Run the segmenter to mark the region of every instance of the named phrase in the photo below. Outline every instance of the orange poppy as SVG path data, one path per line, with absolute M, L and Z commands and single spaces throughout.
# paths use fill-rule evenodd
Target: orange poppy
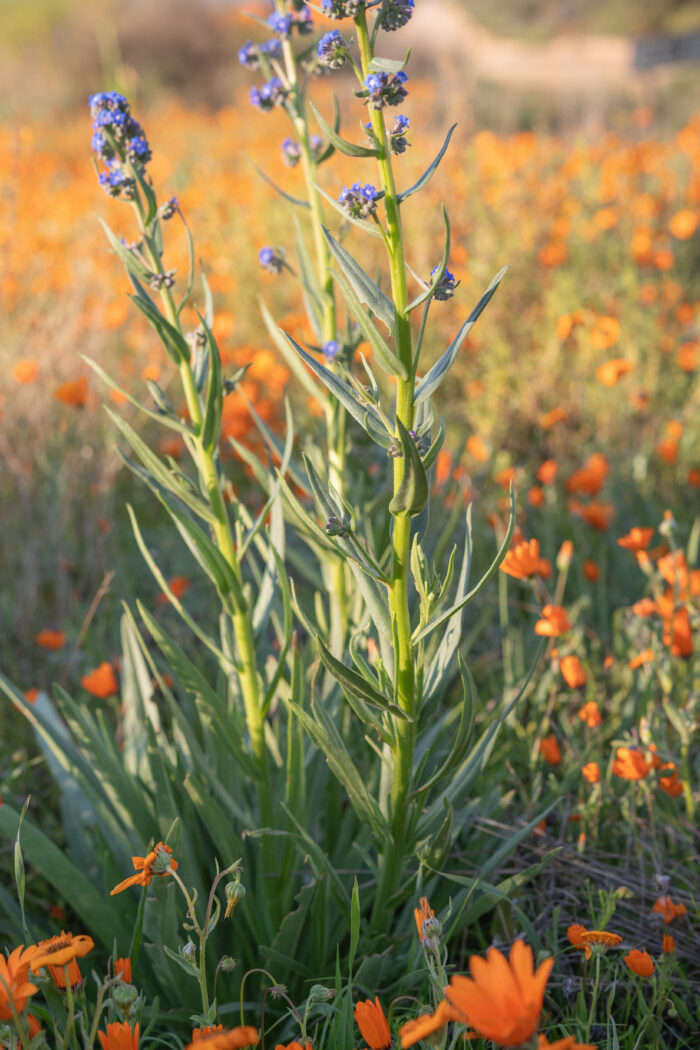
M 629 660 L 628 665 L 629 668 L 634 670 L 654 660 L 654 653 L 652 649 L 646 649 L 633 658 Z
M 172 849 L 161 841 L 157 843 L 151 852 L 145 857 L 132 857 L 132 861 L 137 873 L 124 880 L 111 890 L 110 895 L 114 895 L 134 885 L 148 886 L 155 876 L 165 877 L 178 868 L 178 863 L 171 857 Z
M 612 774 L 627 780 L 634 781 L 646 778 L 654 763 L 645 760 L 641 751 L 637 749 L 632 749 L 625 747 L 619 747 L 616 754 L 616 758 L 612 766 Z
M 598 763 L 594 762 L 590 762 L 582 767 L 582 774 L 587 781 L 592 784 L 598 783 L 600 779 L 600 772 Z
M 610 388 L 616 386 L 620 379 L 624 376 L 634 371 L 636 367 L 634 363 L 624 358 L 613 358 L 598 366 L 596 370 L 596 379 L 604 386 Z
M 578 657 L 574 654 L 563 657 L 560 661 L 560 670 L 566 682 L 570 688 L 575 689 L 583 687 L 586 683 L 587 677 Z
M 584 704 L 578 711 L 579 718 L 590 728 L 597 728 L 602 722 L 602 718 L 600 711 L 596 702 L 591 700 Z
M 465 1021 L 483 1037 L 491 1040 L 502 1048 L 526 1042 L 536 1031 L 543 1003 L 546 984 L 555 960 L 549 957 L 534 971 L 532 948 L 519 939 L 512 947 L 508 961 L 497 948 L 489 948 L 485 960 L 478 956 L 471 956 L 469 963 L 471 977 L 457 975 L 452 977 L 449 987 L 445 989 L 446 996 L 452 1006 L 463 1015 Z
M 553 765 L 557 765 L 561 763 L 562 757 L 560 749 L 556 737 L 551 733 L 549 736 L 541 740 L 539 746 L 539 753 L 543 755 L 548 764 Z
M 634 552 L 642 551 L 647 549 L 655 531 L 653 527 L 643 528 L 637 527 L 633 527 L 625 536 L 618 538 L 617 542 L 619 546 Z
M 40 368 L 38 362 L 31 357 L 26 359 L 22 359 L 16 362 L 13 368 L 13 377 L 15 381 L 24 384 L 32 384 L 37 380 L 40 374 Z
M 567 931 L 567 937 L 573 946 L 584 951 L 585 958 L 589 959 L 592 954 L 591 944 L 605 948 L 618 946 L 624 940 L 621 936 L 607 931 L 597 930 L 587 930 L 582 924 L 572 924 Z
M 668 896 L 662 896 L 656 900 L 652 908 L 652 912 L 662 914 L 666 924 L 672 923 L 675 919 L 681 917 L 686 914 L 687 910 L 686 906 L 682 904 L 677 904 Z
M 64 646 L 66 639 L 66 633 L 63 631 L 45 629 L 38 633 L 35 637 L 36 643 L 43 648 L 54 651 L 60 649 Z
M 563 607 L 549 604 L 542 609 L 542 617 L 536 624 L 534 630 L 537 635 L 550 637 L 557 637 L 570 630 L 572 626 Z
M 662 951 L 666 954 L 672 954 L 675 950 L 675 940 L 673 936 L 669 934 L 664 934 L 662 941 Z
M 13 1011 L 23 1013 L 28 999 L 38 990 L 37 986 L 29 981 L 29 972 L 33 959 L 36 954 L 36 947 L 32 946 L 25 949 L 22 944 L 12 951 L 7 958 L 0 953 L 0 1021 L 12 1021 Z
M 537 538 L 517 544 L 509 550 L 498 569 L 517 579 L 525 579 L 539 572 L 545 560 L 540 558 L 540 546 Z
M 545 460 L 538 469 L 536 475 L 537 479 L 544 485 L 554 483 L 558 469 L 558 464 L 556 460 L 552 459 Z
M 443 1028 L 449 1021 L 460 1020 L 460 1015 L 446 1000 L 442 1000 L 438 1005 L 433 1013 L 425 1013 L 414 1019 L 407 1021 L 399 1030 L 402 1049 L 406 1050 L 417 1042 L 426 1039 L 431 1035 Z
M 391 1046 L 392 1040 L 390 1029 L 378 997 L 376 997 L 374 1002 L 368 999 L 355 1005 L 354 1016 L 363 1038 L 371 1050 L 384 1050 Z
M 637 975 L 646 978 L 650 977 L 654 971 L 654 964 L 650 955 L 644 950 L 640 951 L 636 949 L 632 949 L 624 958 L 624 960 L 630 970 Z
M 424 934 L 423 930 L 424 924 L 427 920 L 436 918 L 434 912 L 430 906 L 427 897 L 424 896 L 420 898 L 420 908 L 414 908 L 414 915 L 419 937 L 422 942 L 424 938 Z
M 135 1025 L 133 1031 L 127 1022 L 114 1022 L 107 1025 L 106 1033 L 101 1031 L 97 1032 L 103 1050 L 138 1050 L 139 1040 L 139 1023 Z
M 132 970 L 131 959 L 127 957 L 114 958 L 114 975 L 121 977 L 122 981 L 126 983 L 131 983 L 132 979 Z
M 62 930 L 61 934 L 39 942 L 36 947 L 36 952 L 32 962 L 32 967 L 34 971 L 46 966 L 61 967 L 89 953 L 94 947 L 94 941 L 88 935 L 73 935 Z
M 566 490 L 571 493 L 581 492 L 591 496 L 596 495 L 601 489 L 610 469 L 606 457 L 601 453 L 594 453 L 587 459 L 586 463 L 569 477 L 566 482 Z
M 600 571 L 599 567 L 595 561 L 588 559 L 583 562 L 582 569 L 584 578 L 590 582 L 596 582 L 600 577 Z
M 54 390 L 54 398 L 65 404 L 77 407 L 82 407 L 86 404 L 88 389 L 88 382 L 86 377 L 80 377 L 79 379 L 69 381 L 61 385 Z
M 670 776 L 659 778 L 659 787 L 667 794 L 671 797 L 677 797 L 684 793 L 684 785 L 683 781 L 678 781 L 678 775 L 676 770 L 674 769 Z
M 81 684 L 86 691 L 101 699 L 105 699 L 116 694 L 119 689 L 118 681 L 113 666 L 108 662 L 104 662 L 95 669 L 81 678 Z
M 203 1035 L 193 1040 L 185 1049 L 212 1050 L 241 1050 L 246 1047 L 254 1045 L 258 1042 L 259 1035 L 257 1029 L 251 1026 L 241 1026 L 225 1031 L 214 1031 L 209 1034 Z

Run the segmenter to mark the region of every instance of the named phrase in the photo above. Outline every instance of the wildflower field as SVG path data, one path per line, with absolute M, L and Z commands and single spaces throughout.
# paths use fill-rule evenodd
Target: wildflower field
M 0 365 L 0 496 L 3 512 L 0 558 L 0 1047 L 67 1050 L 267 1046 L 295 1050 L 478 1047 L 669 1050 L 700 1046 L 700 864 L 698 857 L 700 646 L 700 114 L 674 127 L 639 105 L 613 131 L 498 134 L 486 128 L 441 126 L 442 84 L 411 76 L 412 59 L 386 58 L 414 14 L 414 0 L 275 0 L 231 57 L 250 81 L 216 111 L 91 84 L 90 109 L 0 124 Z

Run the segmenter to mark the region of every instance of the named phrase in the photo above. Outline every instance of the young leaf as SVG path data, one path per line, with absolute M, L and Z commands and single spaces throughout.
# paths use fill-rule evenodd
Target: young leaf
M 369 683 L 364 676 L 349 668 L 331 654 L 318 635 L 316 640 L 321 660 L 326 668 L 339 683 L 344 692 L 348 692 L 374 707 L 387 711 L 404 720 L 412 721 L 408 715 L 397 705 L 384 696 L 380 691 Z

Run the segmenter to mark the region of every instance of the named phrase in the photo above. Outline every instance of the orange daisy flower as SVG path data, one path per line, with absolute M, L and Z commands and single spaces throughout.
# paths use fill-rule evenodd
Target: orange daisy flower
M 497 948 L 490 948 L 485 959 L 473 955 L 469 962 L 471 977 L 457 975 L 452 977 L 445 994 L 450 1003 L 479 1034 L 502 1047 L 517 1045 L 530 1039 L 536 1030 L 542 1008 L 546 984 L 555 960 L 549 957 L 534 972 L 532 948 L 518 939 L 512 947 L 508 961 Z
M 590 559 L 583 561 L 582 570 L 584 578 L 590 582 L 596 582 L 600 577 L 600 569 L 597 563 Z
M 585 958 L 589 959 L 592 954 L 591 944 L 602 946 L 606 948 L 616 946 L 622 943 L 623 938 L 616 934 L 606 931 L 594 930 L 590 931 L 580 924 L 572 924 L 567 931 L 567 937 L 573 946 L 584 951 Z
M 178 863 L 170 856 L 172 849 L 162 842 L 158 842 L 151 852 L 145 857 L 132 857 L 132 861 L 137 873 L 124 880 L 110 891 L 112 896 L 134 885 L 148 886 L 155 876 L 164 877 L 178 868 Z
M 586 684 L 587 678 L 579 659 L 576 655 L 569 655 L 562 658 L 559 665 L 561 673 L 569 687 L 573 689 L 581 688 Z
M 628 667 L 634 670 L 648 663 L 653 662 L 654 658 L 654 653 L 652 649 L 644 650 L 628 661 Z
M 684 785 L 683 781 L 679 781 L 677 771 L 674 769 L 670 776 L 659 778 L 659 787 L 667 794 L 671 797 L 677 797 L 683 793 L 684 789 Z
M 598 763 L 594 762 L 590 762 L 582 767 L 582 774 L 587 781 L 592 784 L 598 783 L 600 779 L 600 772 Z
M 652 912 L 662 914 L 664 918 L 664 922 L 668 924 L 672 922 L 677 918 L 681 917 L 687 913 L 687 907 L 681 903 L 677 904 L 668 896 L 662 896 L 656 900 L 652 908 Z
M 119 689 L 119 684 L 113 667 L 110 663 L 105 661 L 92 671 L 81 678 L 81 684 L 85 690 L 100 699 L 106 699 L 116 694 Z
M 168 585 L 175 598 L 180 599 L 184 596 L 190 586 L 190 580 L 184 576 L 175 576 L 168 581 Z M 161 592 L 157 599 L 158 604 L 168 604 L 169 598 L 165 592 Z
M 576 1042 L 573 1036 L 569 1036 L 551 1043 L 543 1033 L 538 1036 L 538 1050 L 598 1050 L 593 1044 L 580 1044 Z
M 18 1013 L 22 1013 L 29 998 L 38 990 L 37 986 L 29 981 L 29 972 L 33 959 L 36 954 L 36 947 L 32 946 L 25 949 L 22 944 L 12 951 L 7 959 L 0 953 L 0 1021 L 11 1021 L 13 1014 L 13 1008 Z
M 624 536 L 618 538 L 617 542 L 619 546 L 634 552 L 642 551 L 647 549 L 655 531 L 653 527 L 642 528 L 638 527 L 634 527 Z
M 119 976 L 125 984 L 131 983 L 132 979 L 132 972 L 131 959 L 128 957 L 114 958 L 114 977 Z
M 71 933 L 62 931 L 61 934 L 39 942 L 36 947 L 36 952 L 32 961 L 32 968 L 35 972 L 44 966 L 55 967 L 62 967 L 89 953 L 94 947 L 94 941 L 88 935 L 78 935 L 74 937 Z
M 674 952 L 676 947 L 675 940 L 673 936 L 669 934 L 664 934 L 662 942 L 662 951 L 666 954 L 670 954 Z
M 536 476 L 539 482 L 544 485 L 553 483 L 556 477 L 558 470 L 558 464 L 556 460 L 552 459 L 548 459 L 543 462 L 536 472 Z
M 635 370 L 635 364 L 627 359 L 623 358 L 613 358 L 600 365 L 596 370 L 596 378 L 603 386 L 611 388 L 615 386 L 623 376 Z
M 446 1000 L 442 1000 L 433 1013 L 425 1013 L 414 1019 L 408 1021 L 400 1028 L 399 1033 L 402 1049 L 406 1050 L 417 1042 L 427 1038 L 442 1028 L 450 1021 L 460 1020 L 461 1016 Z
M 630 970 L 637 975 L 646 978 L 650 977 L 654 971 L 654 964 L 650 955 L 644 950 L 640 951 L 636 949 L 632 949 L 624 958 L 624 960 Z
M 556 738 L 553 733 L 542 739 L 539 745 L 539 753 L 544 756 L 545 760 L 552 765 L 557 765 L 561 763 L 562 759 L 562 755 Z
M 371 1050 L 385 1050 L 391 1045 L 392 1039 L 388 1023 L 378 997 L 375 997 L 374 1003 L 369 999 L 356 1004 L 354 1010 L 354 1016 L 363 1038 Z
M 571 629 L 572 625 L 568 619 L 567 613 L 563 607 L 549 604 L 542 609 L 542 617 L 536 624 L 534 630 L 537 635 L 550 637 L 557 637 Z
M 37 380 L 40 374 L 40 368 L 38 362 L 32 358 L 26 358 L 16 362 L 13 368 L 13 377 L 15 381 L 24 384 L 32 384 Z
M 294 1040 L 287 1044 L 278 1044 L 275 1046 L 275 1050 L 313 1050 L 312 1044 L 308 1039 L 305 1043 L 303 1048 L 299 1042 Z
M 88 389 L 88 382 L 86 377 L 80 377 L 79 379 L 66 382 L 58 387 L 54 391 L 54 398 L 68 405 L 76 407 L 82 407 L 86 404 Z
M 617 749 L 615 760 L 612 767 L 612 774 L 631 781 L 645 779 L 652 767 L 652 762 L 647 762 L 640 750 L 621 747 Z
M 35 637 L 36 643 L 43 648 L 50 650 L 58 650 L 62 648 L 66 640 L 66 635 L 64 631 L 46 629 L 38 633 Z
M 108 1023 L 106 1033 L 101 1031 L 97 1032 L 103 1050 L 138 1050 L 140 1029 L 137 1022 L 132 1031 L 130 1024 L 124 1022 Z
M 257 1028 L 250 1026 L 239 1026 L 230 1030 L 214 1031 L 210 1034 L 202 1035 L 192 1041 L 184 1050 L 234 1050 L 242 1050 L 246 1047 L 255 1045 L 259 1038 Z
M 590 728 L 597 728 L 602 722 L 602 717 L 595 701 L 589 701 L 578 710 L 578 717 Z
M 546 559 L 540 559 L 540 546 L 537 538 L 517 544 L 508 551 L 499 569 L 517 579 L 525 579 L 540 572 Z
M 420 940 L 424 940 L 423 924 L 429 919 L 435 919 L 435 914 L 429 904 L 427 897 L 424 896 L 420 898 L 420 908 L 414 908 L 414 915 L 418 933 Z

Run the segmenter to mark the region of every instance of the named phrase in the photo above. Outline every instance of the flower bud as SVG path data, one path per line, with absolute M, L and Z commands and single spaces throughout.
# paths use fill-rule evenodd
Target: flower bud
M 245 898 L 246 892 L 245 886 L 238 880 L 226 883 L 225 890 L 225 894 L 227 903 L 225 913 L 225 918 L 229 918 L 233 912 L 238 903 Z
M 122 1014 L 126 1017 L 131 1016 L 134 1012 L 139 995 L 137 988 L 133 985 L 120 982 L 112 989 L 112 1000 Z

